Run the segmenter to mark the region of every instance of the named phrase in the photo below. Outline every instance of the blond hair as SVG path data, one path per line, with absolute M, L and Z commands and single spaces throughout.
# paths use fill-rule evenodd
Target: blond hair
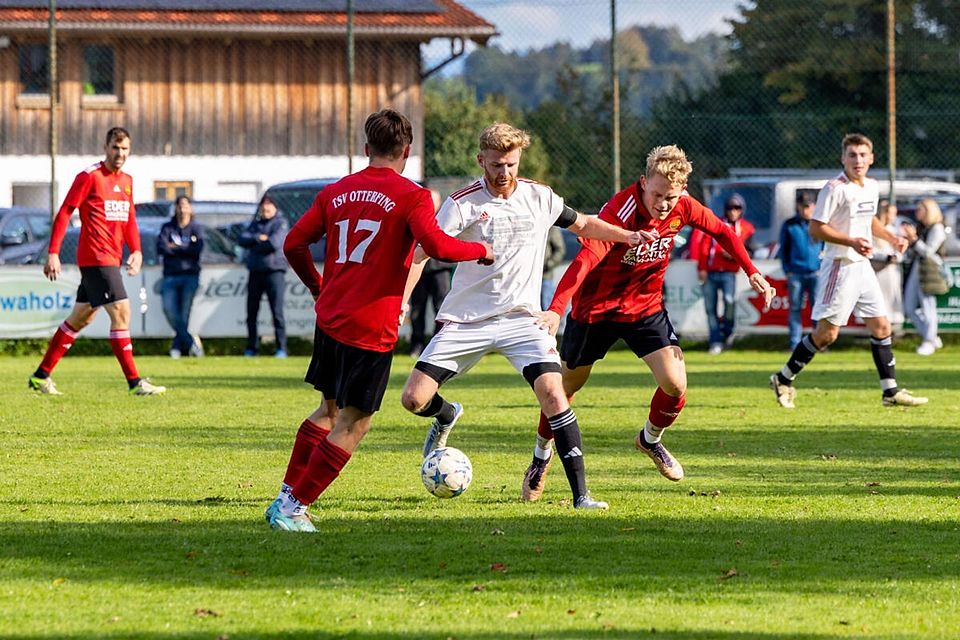
M 873 149 L 873 143 L 866 135 L 858 133 L 850 133 L 845 135 L 842 141 L 842 153 L 845 153 L 848 147 L 853 146 L 867 146 L 872 153 Z
M 918 201 L 918 206 L 923 205 L 926 211 L 925 219 L 922 223 L 926 228 L 938 223 L 943 223 L 943 215 L 940 207 L 936 201 L 930 198 L 924 198 Z
M 675 145 L 656 146 L 647 156 L 646 175 L 648 179 L 652 178 L 656 175 L 662 175 L 673 187 L 685 185 L 692 170 L 692 164 L 686 157 L 684 151 Z
M 505 153 L 518 149 L 526 149 L 530 144 L 530 136 L 524 131 L 516 128 L 508 124 L 496 122 L 490 125 L 480 134 L 480 151 L 491 150 Z

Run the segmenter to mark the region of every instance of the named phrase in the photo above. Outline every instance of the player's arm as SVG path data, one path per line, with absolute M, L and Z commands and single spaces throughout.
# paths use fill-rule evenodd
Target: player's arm
M 45 276 L 53 282 L 61 274 L 61 264 L 59 258 L 59 254 L 72 214 L 81 204 L 89 192 L 92 182 L 90 176 L 87 172 L 81 172 L 77 176 L 61 206 L 54 217 L 52 226 L 47 258 L 43 270 Z
M 739 266 L 747 275 L 751 287 L 764 298 L 764 310 L 768 309 L 771 301 L 776 294 L 775 290 L 766 280 L 751 260 L 743 242 L 736 234 L 730 226 L 723 224 L 710 210 L 695 202 L 691 212 L 690 224 L 704 231 L 716 240 L 720 247 L 732 256 Z
M 654 235 L 646 231 L 631 231 L 603 220 L 598 216 L 591 216 L 578 212 L 565 204 L 561 213 L 554 224 L 562 228 L 567 228 L 577 236 L 607 242 L 626 243 L 631 247 L 636 246 L 642 242 L 655 239 Z
M 488 265 L 494 263 L 493 247 L 481 242 L 467 242 L 451 236 L 441 228 L 438 219 L 444 221 L 444 228 L 448 227 L 459 214 L 456 202 L 448 198 L 435 217 L 432 199 L 429 191 L 423 190 L 416 195 L 417 201 L 411 210 L 408 220 L 411 231 L 427 256 L 447 262 L 462 262 L 472 260 Z M 463 228 L 461 223 L 459 230 Z
M 124 225 L 123 231 L 126 244 L 130 250 L 130 254 L 126 262 L 128 275 L 133 276 L 140 272 L 143 260 L 141 248 L 141 240 L 137 223 L 134 203 L 130 201 L 130 208 L 127 221 Z
M 868 238 L 855 238 L 842 233 L 826 222 L 818 220 L 811 220 L 809 230 L 810 235 L 815 239 L 840 245 L 851 247 L 858 253 L 868 257 L 872 252 L 872 241 Z M 900 244 L 898 240 L 894 240 L 894 244 Z
M 290 266 L 310 291 L 314 299 L 319 296 L 322 284 L 322 278 L 314 263 L 309 246 L 325 236 L 325 219 L 323 205 L 321 201 L 322 191 L 316 198 L 311 206 L 289 231 L 283 243 L 283 252 Z
M 906 250 L 909 243 L 908 239 L 893 233 L 882 224 L 878 218 L 874 216 L 871 223 L 871 231 L 873 235 L 889 242 L 897 251 L 901 253 Z

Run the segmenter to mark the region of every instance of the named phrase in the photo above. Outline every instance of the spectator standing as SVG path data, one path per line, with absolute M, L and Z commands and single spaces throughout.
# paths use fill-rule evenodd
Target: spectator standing
M 874 235 L 872 239 L 874 248 L 870 260 L 879 281 L 884 298 L 887 304 L 889 321 L 896 331 L 901 329 L 904 321 L 903 304 L 903 289 L 902 264 L 903 254 L 896 249 L 890 242 L 879 236 Z M 881 200 L 878 209 L 877 217 L 885 229 L 894 235 L 902 235 L 896 223 L 898 210 L 896 205 L 886 200 Z
M 714 237 L 708 234 L 703 234 L 698 257 L 698 278 L 702 285 L 709 330 L 709 354 L 718 355 L 724 348 L 730 346 L 735 327 L 736 307 L 735 301 L 736 291 L 736 276 L 740 266 L 734 257 L 723 248 Z M 742 219 L 745 209 L 745 200 L 735 192 L 726 201 L 722 220 L 747 249 L 752 252 L 751 240 L 755 229 L 751 223 Z M 721 296 L 723 303 L 723 316 L 718 316 L 718 300 Z
M 807 191 L 799 191 L 796 198 L 796 215 L 784 222 L 781 228 L 779 243 L 779 253 L 782 269 L 786 277 L 789 307 L 789 339 L 791 351 L 802 339 L 802 314 L 805 294 L 812 307 L 815 296 L 820 259 L 820 254 L 823 249 L 823 242 L 813 239 L 809 233 L 810 220 L 813 214 L 815 201 Z
M 541 291 L 541 310 L 547 309 L 552 299 L 555 288 L 554 269 L 564 261 L 566 254 L 566 248 L 562 232 L 559 227 L 554 226 L 549 229 L 545 250 Z
M 943 216 L 939 206 L 934 200 L 926 198 L 919 201 L 916 214 L 920 229 L 909 225 L 904 225 L 905 236 L 910 244 L 909 253 L 913 258 L 904 293 L 904 310 L 916 328 L 922 342 L 915 351 L 920 355 L 929 356 L 943 346 L 938 334 L 938 325 L 936 297 L 948 293 L 949 284 L 941 272 L 945 248 L 946 234 L 943 222 Z
M 280 213 L 275 202 L 265 195 L 261 200 L 254 218 L 239 238 L 238 244 L 247 249 L 246 264 L 249 271 L 247 306 L 247 322 L 248 338 L 244 356 L 251 357 L 258 354 L 259 344 L 257 321 L 261 300 L 265 292 L 271 310 L 276 342 L 275 357 L 287 358 L 287 343 L 284 314 L 284 281 L 288 264 L 283 252 L 283 246 L 289 227 L 285 216 Z
M 157 252 L 163 259 L 163 276 L 161 291 L 163 311 L 175 334 L 169 353 L 171 358 L 178 358 L 187 353 L 201 357 L 203 353 L 199 340 L 190 335 L 188 328 L 193 299 L 199 286 L 200 258 L 204 243 L 203 226 L 193 219 L 191 199 L 185 195 L 176 199 L 174 216 L 162 226 L 157 239 Z

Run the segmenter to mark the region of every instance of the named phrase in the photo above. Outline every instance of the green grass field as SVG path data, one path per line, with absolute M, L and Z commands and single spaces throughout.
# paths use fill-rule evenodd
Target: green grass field
M 837 349 L 818 357 L 799 380 L 796 411 L 779 410 L 765 382 L 787 357 L 783 351 L 741 351 L 710 358 L 702 351 L 687 352 L 690 386 L 687 407 L 664 441 L 686 467 L 686 480 L 670 484 L 633 447 L 632 437 L 646 416 L 653 378 L 632 354 L 617 351 L 601 364 L 575 404 L 584 433 L 588 479 L 593 494 L 612 504 L 606 513 L 575 513 L 560 466 L 553 469 L 542 502 L 521 504 L 518 487 L 532 450 L 537 412 L 531 390 L 501 357 L 491 357 L 444 393 L 468 408 L 449 441 L 471 455 L 475 483 L 464 496 L 443 502 L 426 493 L 419 481 L 420 446 L 427 423 L 402 411 L 398 395 L 413 360 L 398 355 L 384 408 L 344 474 L 315 505 L 319 536 L 272 532 L 261 515 L 277 490 L 297 425 L 316 406 L 317 395 L 299 381 L 307 361 L 211 357 L 199 360 L 140 357 L 140 370 L 171 389 L 164 398 L 129 398 L 113 357 L 67 356 L 54 375 L 65 397 L 36 396 L 25 388 L 38 357 L 0 356 L 0 638 L 473 638 L 644 638 L 793 640 L 803 638 L 958 638 L 960 628 L 960 348 L 951 346 L 930 359 L 897 349 L 900 383 L 931 398 L 928 407 L 884 409 L 868 348 Z

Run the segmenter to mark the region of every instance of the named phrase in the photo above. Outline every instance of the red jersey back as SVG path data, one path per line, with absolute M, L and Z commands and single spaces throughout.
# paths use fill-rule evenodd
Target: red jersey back
M 112 172 L 101 161 L 78 174 L 55 218 L 51 235 L 49 254 L 59 254 L 67 227 L 74 210 L 79 209 L 81 226 L 77 255 L 78 266 L 121 266 L 124 240 L 132 253 L 141 249 L 139 232 L 136 223 L 132 189 L 132 178 L 122 171 Z
M 327 187 L 319 193 L 312 206 L 295 225 L 296 232 L 315 239 L 326 235 L 326 252 L 321 289 L 316 303 L 317 325 L 337 341 L 368 350 L 385 351 L 394 348 L 398 335 L 398 321 L 404 286 L 411 263 L 415 242 L 410 223 L 436 226 L 433 202 L 429 191 L 389 168 L 367 167 Z
M 687 224 L 711 234 L 727 236 L 726 244 L 734 243 L 722 224 L 710 210 L 686 193 L 681 196 L 671 213 L 663 220 L 654 219 L 644 207 L 639 184 L 635 183 L 617 194 L 605 204 L 599 215 L 601 219 L 629 230 L 656 231 L 660 237 L 632 248 L 625 244 L 582 239 L 583 247 L 575 260 L 585 263 L 587 271 L 573 298 L 572 315 L 577 321 L 586 323 L 604 320 L 630 322 L 649 316 L 663 309 L 663 283 L 676 235 Z M 563 289 L 572 284 L 565 274 L 551 308 L 555 309 L 562 302 Z M 738 251 L 734 251 L 746 270 L 756 271 L 741 245 Z

